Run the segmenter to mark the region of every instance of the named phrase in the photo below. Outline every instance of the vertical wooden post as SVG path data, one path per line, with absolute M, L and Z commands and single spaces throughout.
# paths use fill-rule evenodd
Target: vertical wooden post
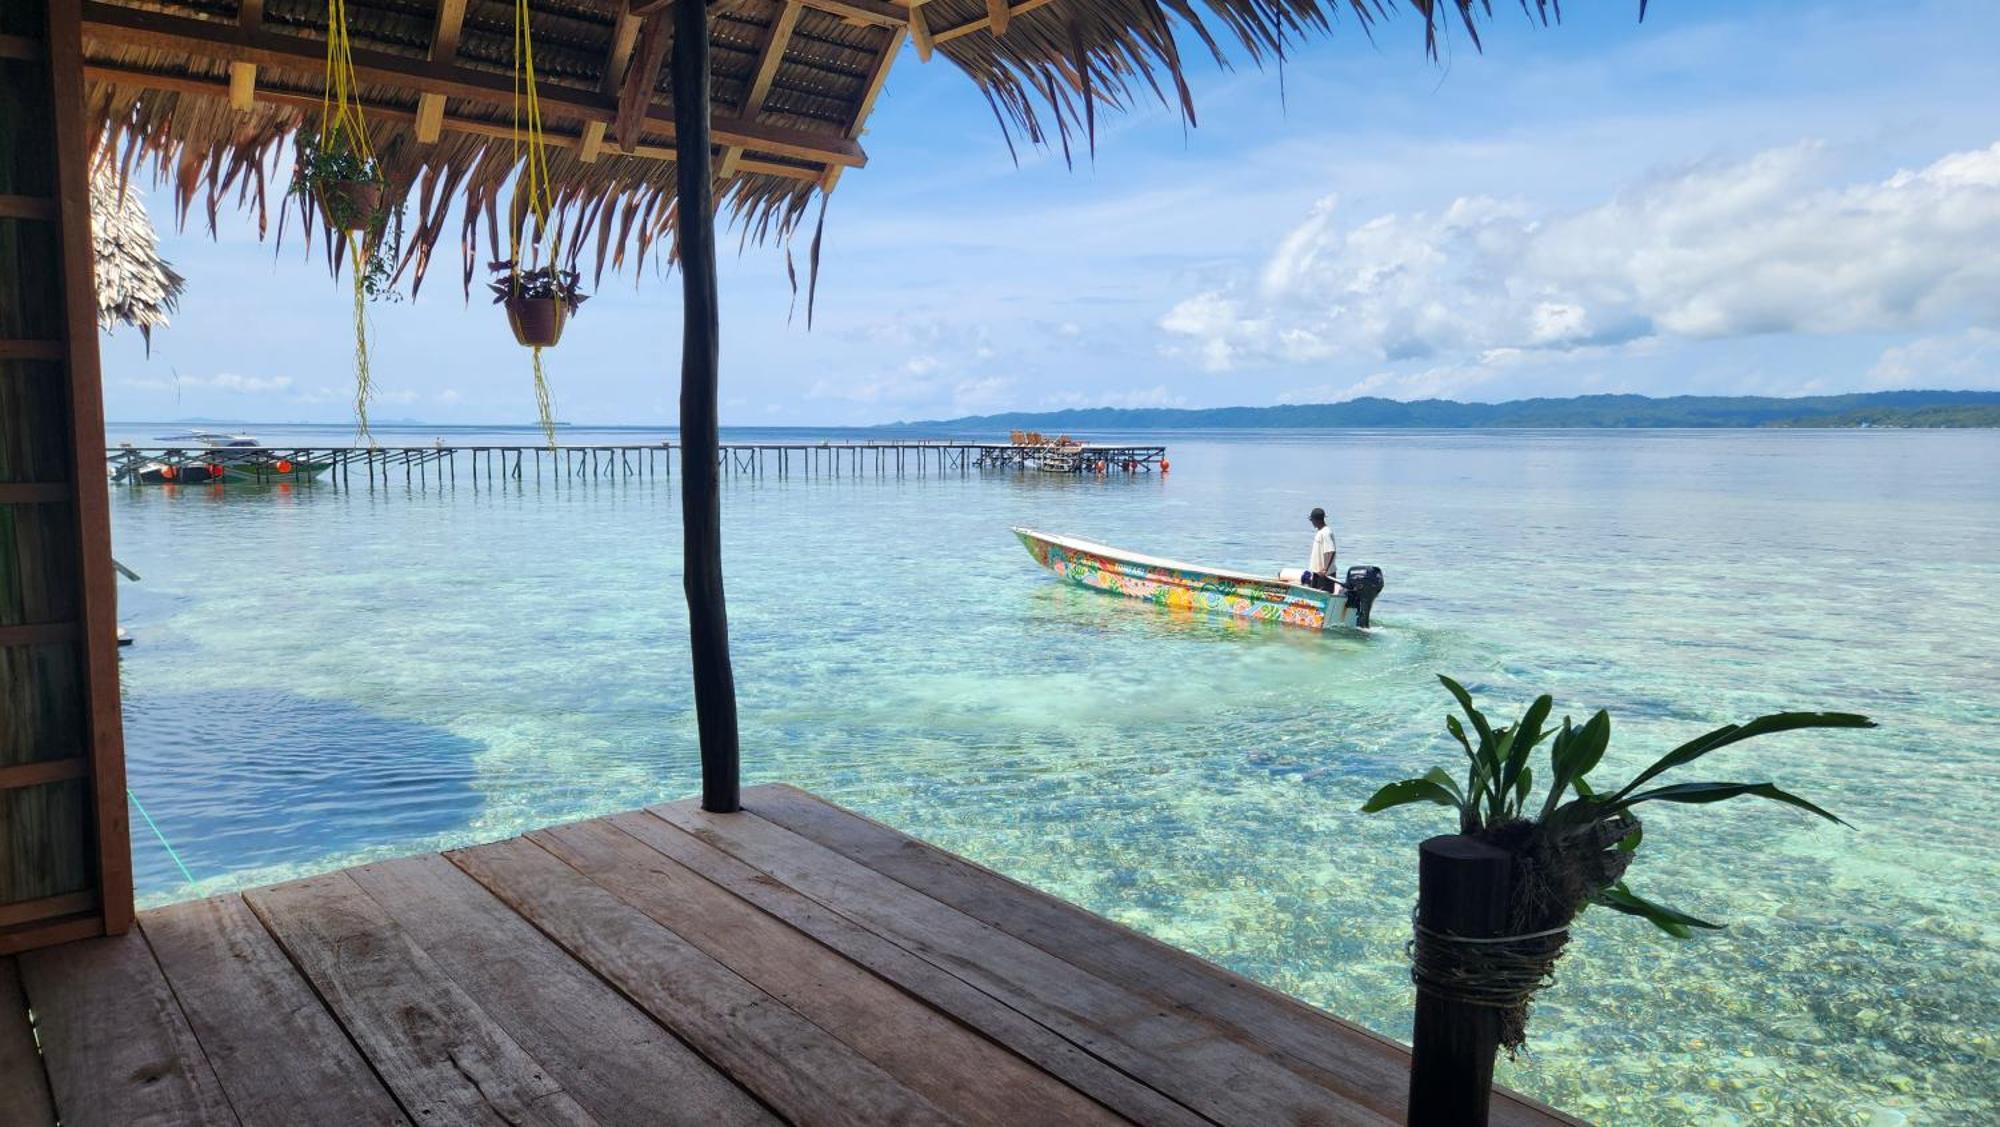
M 0 194 L 10 205 L 0 217 L 0 954 L 85 936 L 126 931 L 133 906 L 115 632 L 115 576 L 111 562 L 104 434 L 87 163 L 92 139 L 84 124 L 79 0 L 8 0 L 0 6 L 0 131 Z
M 1494 1065 L 1500 1030 L 1500 1012 L 1493 1008 L 1449 999 L 1419 984 L 1416 999 L 1408 1121 L 1411 1127 L 1483 1127 L 1488 1121 Z M 1507 852 L 1467 836 L 1436 836 L 1420 844 L 1417 924 L 1432 932 L 1468 938 L 1489 938 L 1506 935 L 1512 859 Z
M 680 0 L 675 5 L 671 68 L 676 132 L 677 195 L 676 218 L 684 301 L 684 328 L 679 421 L 686 453 L 683 470 L 684 587 L 689 609 L 693 678 L 702 766 L 702 808 L 711 812 L 735 812 L 741 807 L 738 726 L 729 649 L 721 554 L 718 392 L 719 370 L 719 325 L 712 188 L 708 19 L 705 0 Z

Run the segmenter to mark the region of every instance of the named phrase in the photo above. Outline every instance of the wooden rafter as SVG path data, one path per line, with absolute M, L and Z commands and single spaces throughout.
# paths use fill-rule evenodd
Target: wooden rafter
M 995 37 L 1006 34 L 1011 16 L 1011 8 L 1006 0 L 986 0 L 989 24 Z
M 754 121 L 761 112 L 802 9 L 798 0 L 787 0 L 773 21 L 763 41 L 751 84 L 740 109 L 744 117 Z M 726 180 L 736 172 L 743 155 L 742 146 L 731 145 L 726 147 L 717 171 L 717 179 Z
M 619 149 L 627 154 L 634 150 L 646 125 L 658 79 L 671 40 L 666 18 L 656 15 L 646 18 L 640 31 L 636 56 L 626 70 L 618 99 L 617 114 L 610 131 Z
M 229 67 L 230 87 L 230 105 L 238 111 L 248 111 L 254 107 L 257 76 L 257 64 L 245 62 L 232 62 Z M 262 27 L 264 0 L 241 0 L 238 16 L 238 26 L 253 33 Z
M 914 41 L 920 62 L 928 62 L 933 54 L 934 37 L 921 6 L 909 9 L 907 20 L 907 28 Z
M 904 25 L 909 17 L 907 9 L 878 0 L 803 0 L 804 5 L 838 17 L 852 23 L 893 28 Z
M 182 74 L 161 74 L 119 64 L 84 64 L 84 75 L 92 80 L 142 88 L 213 96 L 227 93 L 227 80 L 199 78 Z M 821 166 L 808 167 L 746 156 L 738 164 L 739 171 L 817 182 L 823 178 Z M 442 122 L 443 130 L 507 140 L 515 135 L 510 124 L 445 115 Z M 260 100 L 315 111 L 322 105 L 321 95 L 265 88 L 259 91 Z M 582 149 L 589 138 L 590 124 L 598 127 L 600 135 L 607 119 L 599 118 L 586 125 L 582 134 L 557 129 L 544 132 L 545 142 L 551 146 Z M 363 101 L 360 106 L 369 119 L 415 123 L 415 111 L 387 103 Z M 670 146 L 641 144 L 630 155 L 650 159 L 673 160 L 673 150 Z M 14 345 L 34 345 L 39 342 L 12 342 L 0 340 L 0 359 L 34 358 Z M 826 156 L 798 158 L 825 162 Z
M 621 13 L 616 22 L 602 77 L 602 90 L 608 95 L 616 96 L 622 88 L 625 72 L 631 58 L 644 19 L 633 13 L 628 6 L 627 10 Z
M 84 0 L 85 38 L 99 42 L 179 52 L 226 62 L 248 62 L 270 67 L 317 67 L 323 63 L 324 45 L 303 37 L 242 30 L 234 25 L 193 19 Z M 512 106 L 513 92 L 509 75 L 356 48 L 353 54 L 357 79 L 365 83 L 388 85 L 419 94 L 431 93 L 504 107 Z M 861 147 L 848 138 L 728 116 L 715 117 L 712 135 L 725 144 L 823 164 L 860 167 L 867 162 Z M 582 120 L 614 121 L 617 115 L 617 102 L 601 94 L 549 83 L 539 93 L 544 106 Z M 88 71 L 162 89 L 165 76 L 151 76 L 134 68 L 85 64 Z M 648 108 L 641 121 L 646 132 L 673 136 L 673 118 Z
M 442 0 L 435 21 L 428 59 L 432 64 L 449 64 L 456 60 L 467 0 Z M 416 138 L 419 143 L 428 144 L 437 141 L 441 135 L 445 101 L 443 94 L 427 93 L 420 94 L 415 125 Z
M 960 25 L 935 32 L 932 36 L 933 42 L 941 44 L 983 30 L 991 28 L 1000 33 L 991 8 L 1001 0 L 988 0 L 989 14 Z M 1022 0 L 1006 7 L 1007 19 L 1017 18 L 1049 4 L 1054 0 Z
M 874 105 L 886 83 L 889 72 L 905 41 L 908 31 L 900 26 L 892 33 L 891 40 L 869 81 L 853 122 L 846 133 L 849 138 L 858 141 L 872 112 Z M 830 166 L 821 181 L 822 191 L 830 193 L 838 183 L 843 169 Z

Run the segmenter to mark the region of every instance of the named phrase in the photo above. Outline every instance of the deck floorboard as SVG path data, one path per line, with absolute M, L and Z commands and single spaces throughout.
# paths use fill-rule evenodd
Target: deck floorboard
M 55 1127 L 56 1120 L 45 1074 L 35 1045 L 25 996 L 21 989 L 13 956 L 0 956 L 0 1124 L 17 1124 L 21 1127 Z
M 297 1123 L 300 1107 L 311 1107 L 327 1121 L 354 1125 L 407 1124 L 406 1117 L 333 1016 L 322 1007 L 312 989 L 239 895 L 227 895 L 175 905 L 143 914 L 139 923 L 236 1115 L 245 1126 Z
M 0 959 L 0 1123 L 15 1124 L 497 1123 L 904 1124 L 1381 1124 L 1401 1121 L 1409 1058 L 1404 1047 L 803 792 L 784 786 L 746 790 L 744 814 L 714 817 L 687 801 L 541 830 L 503 842 L 382 863 L 141 913 L 136 931 Z M 1494 1122 L 1512 1127 L 1577 1122 L 1501 1089 Z

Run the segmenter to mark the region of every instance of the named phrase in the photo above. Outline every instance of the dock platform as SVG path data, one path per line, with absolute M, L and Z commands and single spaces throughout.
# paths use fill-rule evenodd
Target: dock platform
M 119 445 L 106 449 L 107 464 L 114 483 L 135 484 L 146 467 L 171 467 L 174 483 L 287 482 L 372 486 L 398 481 L 411 486 L 457 485 L 462 472 L 468 484 L 668 477 L 685 455 L 680 445 L 664 441 L 647 444 L 523 445 L 298 446 L 228 447 Z M 993 471 L 1121 475 L 1163 472 L 1169 467 L 1165 446 L 1145 444 L 1072 444 L 1059 448 L 1005 443 L 930 440 L 916 441 L 722 443 L 718 462 L 724 474 L 761 477 L 858 477 L 925 476 Z
M 1034 1124 L 1400 1124 L 1410 1061 L 1404 1047 L 791 787 L 750 788 L 743 814 L 712 816 L 686 801 L 543 830 L 494 844 L 407 858 L 143 912 L 133 932 L 0 958 L 0 1121 L 11 1125 L 343 1123 Z M 1515 1094 L 1496 1089 L 1493 1122 L 1516 1125 L 1575 1122 Z

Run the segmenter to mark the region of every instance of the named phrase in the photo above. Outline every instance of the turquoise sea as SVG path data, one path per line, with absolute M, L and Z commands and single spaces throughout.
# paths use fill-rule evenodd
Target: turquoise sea
M 1991 1123 L 2000 1111 L 2000 564 L 2000 434 L 1989 432 L 1400 432 L 1155 435 L 1170 447 L 1170 475 L 1096 480 L 991 473 L 735 479 L 724 483 L 727 577 L 748 780 L 795 783 L 1395 1037 L 1410 1035 L 1405 955 L 1418 840 L 1451 827 L 1436 807 L 1364 817 L 1356 809 L 1379 783 L 1451 762 L 1436 672 L 1454 674 L 1501 715 L 1549 690 L 1563 713 L 1613 712 L 1609 778 L 1718 723 L 1780 708 L 1837 708 L 1875 715 L 1879 731 L 1784 735 L 1717 753 L 1686 778 L 1770 778 L 1844 815 L 1851 831 L 1755 801 L 1652 811 L 1634 889 L 1730 927 L 1680 943 L 1628 918 L 1589 912 L 1505 1082 L 1602 1123 Z M 144 580 L 123 586 L 125 708 L 132 789 L 159 832 L 133 819 L 140 897 L 150 905 L 687 796 L 698 788 L 679 567 L 678 480 L 534 481 L 476 489 L 459 486 L 113 488 L 115 550 Z M 1378 563 L 1389 580 L 1370 635 L 1243 627 L 1061 586 L 1007 532 L 1017 523 L 1192 560 L 1265 569 L 1304 563 L 1312 505 L 1332 512 L 1344 563 Z M 344 431 L 267 428 L 265 442 L 343 442 Z M 433 431 L 380 429 L 382 442 L 430 445 Z M 572 430 L 568 442 L 659 438 Z M 138 425 L 111 434 L 140 442 L 171 427 Z

